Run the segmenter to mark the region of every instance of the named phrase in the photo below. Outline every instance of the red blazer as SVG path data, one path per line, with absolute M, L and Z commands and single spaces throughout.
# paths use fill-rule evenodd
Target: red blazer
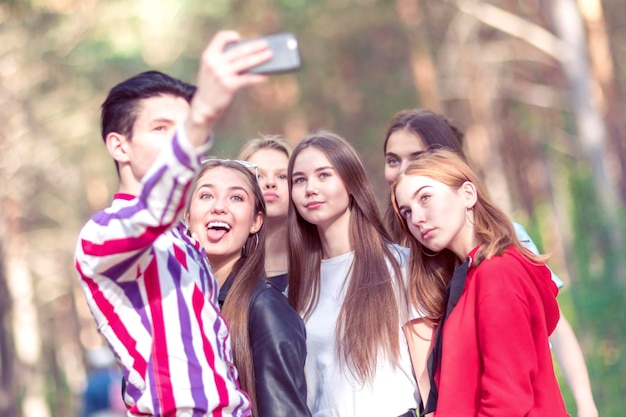
M 504 254 L 484 261 L 477 266 L 470 266 L 462 295 L 444 325 L 443 336 L 442 362 L 436 380 L 440 392 L 435 417 L 456 417 L 479 416 L 509 417 L 524 416 L 561 417 L 567 414 L 554 371 L 548 338 L 559 320 L 559 311 L 556 300 L 557 288 L 551 279 L 551 273 L 545 265 L 533 265 L 517 249 L 510 247 Z M 478 247 L 469 254 L 473 257 Z

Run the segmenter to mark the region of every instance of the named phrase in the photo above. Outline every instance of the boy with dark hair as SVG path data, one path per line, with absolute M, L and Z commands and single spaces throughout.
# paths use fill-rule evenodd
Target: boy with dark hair
M 197 88 L 161 73 L 153 71 L 142 73 L 123 82 L 112 89 L 102 107 L 102 135 L 109 153 L 116 163 L 120 182 L 119 189 L 111 206 L 93 216 L 81 231 L 76 252 L 76 265 L 89 306 L 100 330 L 121 364 L 126 384 L 124 399 L 130 416 L 250 416 L 248 397 L 240 390 L 232 358 L 228 328 L 217 306 L 218 287 L 201 246 L 186 236 L 180 218 L 201 159 L 212 145 L 210 131 L 240 88 L 262 82 L 266 77 L 243 72 L 269 59 L 272 55 L 264 41 L 254 42 L 224 52 L 224 45 L 240 39 L 236 32 L 220 32 L 211 41 L 201 57 Z

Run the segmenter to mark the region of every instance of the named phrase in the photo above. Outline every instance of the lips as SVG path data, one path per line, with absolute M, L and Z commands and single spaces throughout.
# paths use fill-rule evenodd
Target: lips
M 278 194 L 277 194 L 273 192 L 268 192 L 263 194 L 263 197 L 266 202 L 272 202 L 278 200 L 279 198 Z
M 220 240 L 231 230 L 231 226 L 227 223 L 222 221 L 212 221 L 207 224 L 207 236 L 210 242 L 215 242 Z
M 323 202 L 315 201 L 311 201 L 306 203 L 305 204 L 305 208 L 310 209 L 315 209 L 319 207 L 323 204 Z
M 424 240 L 428 240 L 432 236 L 435 229 L 433 228 L 428 228 L 430 229 L 425 229 L 425 230 L 421 232 L 422 239 Z

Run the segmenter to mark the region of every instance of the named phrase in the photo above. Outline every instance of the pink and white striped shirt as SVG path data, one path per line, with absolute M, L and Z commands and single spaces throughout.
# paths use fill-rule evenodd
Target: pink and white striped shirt
M 211 271 L 204 252 L 196 242 L 186 236 L 180 217 L 185 207 L 188 194 L 200 164 L 200 155 L 205 154 L 210 145 L 195 150 L 180 131 L 173 139 L 170 146 L 164 148 L 142 181 L 142 188 L 139 197 L 118 194 L 110 207 L 94 215 L 81 231 L 76 250 L 76 265 L 88 304 L 99 328 L 121 363 L 127 384 L 125 399 L 130 416 L 250 416 L 248 396 L 239 388 L 230 345 L 229 329 L 217 306 L 218 284 Z

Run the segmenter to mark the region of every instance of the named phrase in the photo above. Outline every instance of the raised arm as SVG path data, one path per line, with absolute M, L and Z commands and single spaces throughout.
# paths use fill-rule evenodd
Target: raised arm
M 236 92 L 241 88 L 264 81 L 265 77 L 258 75 L 248 75 L 241 72 L 268 59 L 272 55 L 264 41 L 252 42 L 240 48 L 234 48 L 227 52 L 223 51 L 225 44 L 239 39 L 238 33 L 225 31 L 217 34 L 203 52 L 198 73 L 198 86 L 185 122 L 176 132 L 172 140 L 166 143 L 142 179 L 138 198 L 127 204 L 118 203 L 93 217 L 80 234 L 77 252 L 77 268 L 83 276 L 101 275 L 113 279 L 119 278 L 138 257 L 149 248 L 160 235 L 175 224 L 185 206 L 187 194 L 199 166 L 201 156 L 207 152 L 211 145 L 210 133 L 215 123 L 230 104 Z

